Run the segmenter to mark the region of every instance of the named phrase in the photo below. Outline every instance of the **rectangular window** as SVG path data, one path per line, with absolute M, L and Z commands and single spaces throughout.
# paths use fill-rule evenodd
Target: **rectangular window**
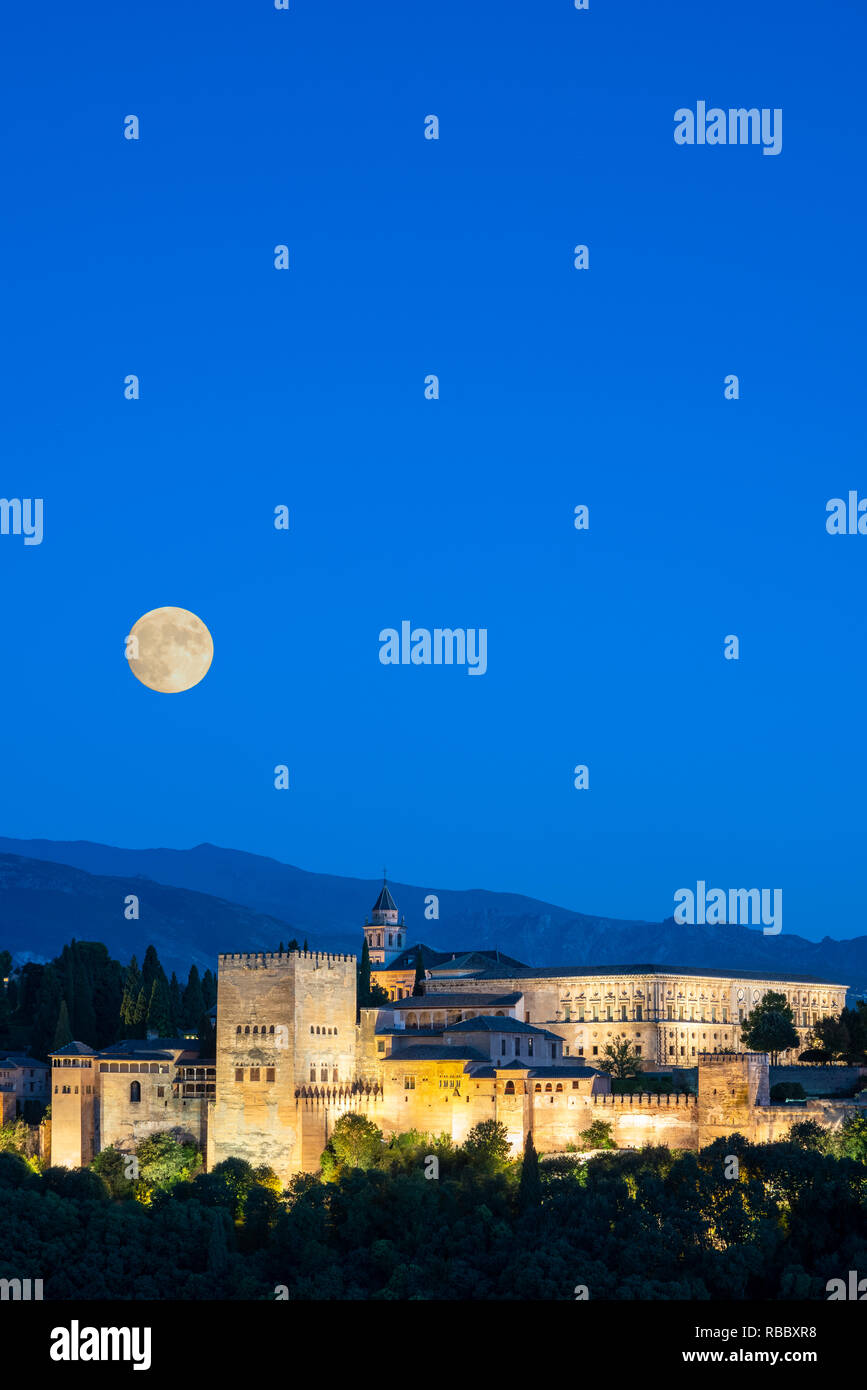
M 527 1047 L 528 1057 L 532 1057 L 534 1054 L 534 1041 L 531 1036 L 527 1041 Z
M 668 1021 L 673 1021 L 673 1006 L 668 1005 L 666 1009 L 666 1017 Z
M 642 1045 L 636 1045 L 634 1050 L 637 1056 L 640 1056 L 642 1052 Z
M 250 1080 L 258 1082 L 260 1078 L 260 1068 L 251 1068 L 250 1073 Z
M 643 1017 L 642 1010 L 642 1005 L 635 1005 L 635 1017 L 636 1021 L 642 1021 Z
M 515 1056 L 520 1056 L 520 1037 L 516 1036 L 514 1040 L 514 1048 Z
M 405 1090 L 415 1090 L 415 1076 L 405 1075 L 404 1082 Z
M 157 1098 L 163 1098 L 165 1091 L 165 1086 L 158 1085 L 157 1090 Z M 243 1078 L 243 1072 L 241 1071 L 239 1078 L 237 1069 L 236 1072 L 236 1081 Z
M 578 1049 L 578 1055 L 583 1057 L 584 1053 L 584 1048 L 585 1047 L 581 1046 Z
M 378 1040 L 377 1044 L 377 1048 L 378 1052 L 384 1052 L 385 1048 L 385 1040 Z
M 275 1082 L 276 1076 L 276 1072 L 275 1068 L 266 1068 L 266 1082 L 272 1083 Z
M 627 1005 L 621 1005 L 620 1021 L 627 1021 Z
M 235 1068 L 235 1083 L 241 1083 L 244 1079 L 244 1072 L 243 1068 Z M 160 1087 L 159 1089 L 159 1093 L 163 1092 L 164 1088 Z

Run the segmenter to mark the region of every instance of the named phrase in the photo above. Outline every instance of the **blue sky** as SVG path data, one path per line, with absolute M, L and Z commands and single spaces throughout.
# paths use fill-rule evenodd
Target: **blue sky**
M 825 502 L 867 485 L 864 457 L 864 11 L 854 3 L 699 6 L 567 2 L 295 0 L 287 14 L 262 1 L 74 7 L 52 1 L 6 19 L 0 104 L 4 139 L 2 496 L 45 498 L 43 545 L 0 535 L 4 612 L 4 833 L 182 847 L 207 840 L 330 872 L 372 876 L 385 861 L 395 878 L 425 886 L 517 890 L 592 913 L 662 919 L 682 885 L 782 887 L 785 930 L 817 938 L 867 932 L 864 538 L 826 535 Z M 215 660 L 204 683 L 182 696 L 155 695 L 130 676 L 122 640 L 140 614 L 169 603 L 196 611 L 214 634 Z M 673 112 L 696 104 L 783 108 L 783 150 L 675 146 Z M 420 627 L 486 627 L 488 671 L 380 665 L 378 632 L 405 619 Z M 575 244 L 590 246 L 590 271 L 572 268 Z M 275 505 L 290 507 L 289 533 L 272 529 Z M 722 659 L 726 634 L 740 636 L 740 661 Z M 590 505 L 590 531 L 572 528 L 577 503 Z M 123 399 L 126 374 L 141 377 L 141 400 Z M 575 764 L 590 766 L 590 790 L 572 788 Z M 291 789 L 274 790 L 273 767 L 289 765 Z M 290 246 L 290 271 L 272 268 L 278 243 Z M 128 113 L 141 119 L 140 141 L 122 138 Z M 724 401 L 723 378 L 734 371 L 742 397 Z M 439 375 L 441 399 L 424 400 L 426 374 Z M 440 117 L 440 140 L 422 138 L 429 113 Z

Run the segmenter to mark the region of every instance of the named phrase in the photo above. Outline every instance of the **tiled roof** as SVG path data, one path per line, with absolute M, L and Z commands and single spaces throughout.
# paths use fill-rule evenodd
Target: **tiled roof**
M 490 1061 L 478 1050 L 471 1047 L 429 1044 L 412 1044 L 393 1053 L 389 1061 L 461 1061 L 465 1060 L 480 1061 Z
M 442 1030 L 444 1034 L 479 1032 L 528 1035 L 546 1038 L 556 1041 L 562 1041 L 560 1036 L 547 1030 L 510 1017 L 499 1017 L 487 1015 L 482 1015 L 453 1024 Z
M 380 1005 L 382 1009 L 387 1009 L 417 1012 L 432 1009 L 508 1008 L 513 1007 L 521 1000 L 522 996 L 520 992 L 498 995 L 491 993 L 432 993 L 408 997 Z
M 745 971 L 733 967 L 725 970 L 692 966 L 686 967 L 672 965 L 639 963 L 590 966 L 567 965 L 536 967 L 514 967 L 506 966 L 474 972 L 471 978 L 475 980 L 516 980 L 536 978 L 556 978 L 613 977 L 621 975 L 641 975 L 766 981 L 786 983 L 827 985 L 843 989 L 843 982 L 824 980 L 810 974 L 788 975 L 769 970 L 762 972 Z

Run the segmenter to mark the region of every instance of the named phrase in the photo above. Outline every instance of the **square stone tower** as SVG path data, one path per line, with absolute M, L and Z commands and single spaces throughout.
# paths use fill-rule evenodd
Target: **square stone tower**
M 720 1137 L 727 1137 L 737 1131 L 749 1139 L 754 1140 L 757 1132 L 756 1108 L 769 1105 L 769 1059 L 767 1053 L 744 1052 L 740 1053 L 705 1053 L 698 1056 L 698 1088 L 699 1148 L 704 1147 Z
M 50 1055 L 51 1153 L 51 1166 L 86 1167 L 94 1158 L 94 1137 L 97 1079 L 95 1063 L 96 1053 L 85 1044 L 75 1041 Z
M 232 1156 L 244 1158 L 254 1166 L 267 1165 L 284 1181 L 302 1169 L 302 1127 L 304 1112 L 296 1093 L 301 1086 L 327 1088 L 351 1084 L 355 1074 L 356 961 L 354 956 L 297 952 L 220 955 L 219 959 L 216 1046 L 216 1097 L 209 1124 L 208 1168 Z

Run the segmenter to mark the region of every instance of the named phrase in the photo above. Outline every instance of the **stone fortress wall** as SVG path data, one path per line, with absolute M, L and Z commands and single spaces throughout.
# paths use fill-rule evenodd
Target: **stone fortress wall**
M 52 1056 L 52 1161 L 78 1167 L 109 1143 L 129 1151 L 145 1134 L 176 1128 L 204 1147 L 208 1169 L 230 1156 L 272 1168 L 284 1182 L 300 1171 L 315 1171 L 338 1118 L 347 1112 L 367 1115 L 389 1136 L 410 1130 L 447 1135 L 458 1144 L 484 1119 L 503 1123 L 515 1154 L 531 1129 L 539 1152 L 558 1153 L 577 1146 L 593 1121 L 607 1121 L 619 1148 L 653 1143 L 694 1150 L 739 1131 L 754 1142 L 782 1138 L 796 1121 L 810 1117 L 834 1129 L 860 1102 L 809 1100 L 806 1106 L 769 1106 L 767 1055 L 737 1051 L 741 1020 L 768 989 L 779 989 L 791 999 L 800 1027 L 844 1005 L 845 986 L 782 979 L 766 981 L 640 966 L 569 972 L 508 966 L 449 975 L 447 966 L 426 981 L 424 996 L 362 1011 L 356 1023 L 356 957 L 300 951 L 220 955 L 215 1061 L 199 1064 L 194 1054 L 164 1039 L 97 1054 L 78 1042 Z M 628 1036 L 641 1049 L 648 1068 L 697 1065 L 698 1095 L 612 1095 L 609 1077 L 594 1068 L 606 1040 Z M 397 920 L 395 906 L 385 886 L 368 932 Z

